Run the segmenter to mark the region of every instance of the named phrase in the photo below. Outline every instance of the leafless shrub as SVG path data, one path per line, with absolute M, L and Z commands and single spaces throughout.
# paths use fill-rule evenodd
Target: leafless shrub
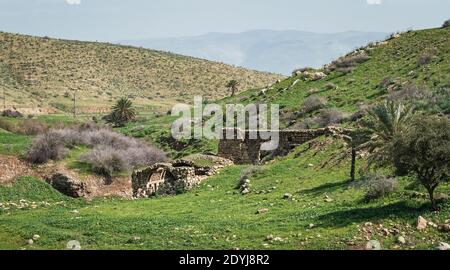
M 326 84 L 325 87 L 326 90 L 333 90 L 338 88 L 338 86 L 330 82 Z
M 0 128 L 7 131 L 14 132 L 15 128 L 14 124 L 9 121 L 5 119 L 0 119 Z
M 430 91 L 425 88 L 418 87 L 418 86 L 413 84 L 409 84 L 404 87 L 400 90 L 392 93 L 387 97 L 388 100 L 401 102 L 404 101 L 418 100 L 420 99 L 431 98 L 432 94 Z
M 12 110 L 4 110 L 1 115 L 4 117 L 17 118 L 22 118 L 23 116 L 23 114 L 18 111 Z
M 376 173 L 374 174 L 362 175 L 362 186 L 367 189 L 366 195 L 365 196 L 366 200 L 372 200 L 380 198 L 388 195 L 396 191 L 398 187 L 398 184 L 395 178 L 390 178 L 380 174 Z
M 313 112 L 323 108 L 326 106 L 327 102 L 326 98 L 317 96 L 312 96 L 305 99 L 300 110 L 301 113 L 304 114 Z
M 114 149 L 110 147 L 106 146 L 100 146 L 85 154 L 80 157 L 80 161 L 90 164 L 92 166 L 92 170 L 97 173 L 102 175 L 109 176 L 116 172 L 126 171 L 130 169 L 129 165 L 124 156 L 122 151 Z
M 318 125 L 317 124 L 316 120 L 313 118 L 305 118 L 304 120 L 292 128 L 295 129 L 311 129 Z
M 34 139 L 31 147 L 28 151 L 26 155 L 26 159 L 30 162 L 36 164 L 41 164 L 45 163 L 50 160 L 58 160 L 63 158 L 67 155 L 68 151 L 65 147 L 63 142 L 58 132 L 52 131 L 47 132 L 47 133 L 40 135 Z
M 49 126 L 46 124 L 40 121 L 29 119 L 27 119 L 20 124 L 20 133 L 27 135 L 36 135 L 44 133 L 48 130 Z
M 345 119 L 346 115 L 341 111 L 337 109 L 324 109 L 320 110 L 319 114 L 315 120 L 316 123 L 321 127 L 326 127 L 334 124 L 338 124 L 342 122 Z
M 418 66 L 422 66 L 427 65 L 431 62 L 434 56 L 434 55 L 429 52 L 423 52 L 419 57 L 417 61 Z
M 328 71 L 335 71 L 342 72 L 346 74 L 352 72 L 357 66 L 357 65 L 365 62 L 369 60 L 371 58 L 365 53 L 359 53 L 355 54 L 351 54 L 344 57 L 339 58 L 339 59 L 332 62 L 327 68 Z
M 27 158 L 30 162 L 37 163 L 44 163 L 50 160 L 57 160 L 63 157 L 67 153 L 67 149 L 76 145 L 84 145 L 94 149 L 83 155 L 79 160 L 91 164 L 94 171 L 101 174 L 110 175 L 114 172 L 125 171 L 142 166 L 149 165 L 166 160 L 167 158 L 164 152 L 152 146 L 150 146 L 134 138 L 130 138 L 106 128 L 95 125 L 89 126 L 84 125 L 74 128 L 54 129 L 36 138 L 27 154 Z

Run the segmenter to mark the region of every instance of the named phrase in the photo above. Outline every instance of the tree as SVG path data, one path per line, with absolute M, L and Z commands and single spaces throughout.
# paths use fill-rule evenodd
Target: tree
M 390 153 L 395 166 L 399 169 L 415 175 L 420 182 L 428 191 L 430 200 L 434 209 L 437 209 L 434 197 L 434 192 L 440 183 L 450 181 L 450 120 L 443 117 L 429 117 L 425 118 L 416 118 L 413 122 L 410 129 L 406 133 L 402 134 L 396 138 Z
M 228 82 L 226 86 L 231 92 L 231 97 L 233 97 L 238 90 L 238 88 L 240 84 L 237 80 L 232 80 Z
M 132 102 L 130 99 L 126 98 L 122 98 L 117 101 L 117 102 L 112 108 L 112 112 L 104 118 L 109 123 L 113 124 L 117 127 L 121 127 L 125 126 L 125 124 L 136 119 L 136 112 L 132 106 Z
M 375 164 L 380 166 L 385 165 L 390 163 L 388 152 L 392 149 L 392 144 L 395 138 L 407 131 L 410 122 L 413 116 L 413 108 L 400 103 L 396 103 L 391 101 L 387 101 L 375 107 L 369 111 L 369 120 L 364 125 L 365 129 L 372 134 L 369 142 L 365 145 L 371 154 L 369 158 L 369 164 Z
M 353 130 L 352 130 L 349 135 L 344 136 L 344 138 L 351 149 L 351 164 L 350 175 L 351 181 L 355 181 L 356 177 L 356 165 L 357 155 L 358 151 L 359 151 L 365 148 L 367 144 L 370 140 L 370 134 L 367 129 L 361 128 Z
M 450 19 L 449 19 L 445 21 L 442 27 L 443 28 L 445 28 L 450 27 Z

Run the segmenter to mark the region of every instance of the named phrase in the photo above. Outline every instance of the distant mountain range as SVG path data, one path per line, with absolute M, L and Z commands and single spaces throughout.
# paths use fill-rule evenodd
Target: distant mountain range
M 252 69 L 289 75 L 295 68 L 308 66 L 313 67 L 319 67 L 348 52 L 371 41 L 382 40 L 389 34 L 376 32 L 353 32 L 331 33 L 315 33 L 299 31 L 284 31 L 256 30 L 240 33 L 211 33 L 199 36 L 174 38 L 120 41 L 119 43 L 166 51 L 225 63 Z

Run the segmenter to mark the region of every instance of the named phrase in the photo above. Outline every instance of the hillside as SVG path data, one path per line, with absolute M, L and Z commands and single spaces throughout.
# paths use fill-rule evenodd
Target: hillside
M 315 70 L 300 70 L 295 74 L 287 79 L 268 88 L 247 91 L 232 99 L 227 98 L 224 102 L 240 102 L 247 103 L 262 102 L 279 104 L 283 111 L 282 116 L 283 127 L 296 128 L 317 127 L 317 123 L 308 123 L 319 115 L 319 109 L 329 109 L 338 110 L 342 120 L 346 120 L 356 113 L 365 110 L 368 106 L 386 99 L 401 101 L 411 101 L 420 109 L 430 110 L 434 113 L 450 114 L 450 28 L 411 31 L 395 35 L 383 42 L 372 43 L 336 60 L 323 68 Z M 322 98 L 323 104 L 318 108 L 302 113 L 302 109 L 306 100 L 312 97 Z M 311 78 L 312 74 L 326 72 L 326 77 L 316 80 Z
M 120 43 L 167 51 L 240 66 L 252 69 L 268 71 L 288 75 L 296 68 L 304 66 L 319 67 L 359 46 L 366 44 L 371 41 L 383 40 L 388 34 L 384 33 L 370 32 L 317 33 L 291 30 L 287 31 L 261 30 L 254 30 L 241 33 L 211 33 L 199 36 L 174 38 L 120 41 Z
M 0 187 L 0 249 L 64 249 L 68 240 L 79 240 L 83 249 L 223 249 L 272 250 L 365 249 L 369 240 L 377 240 L 383 249 L 396 250 L 433 250 L 442 242 L 449 243 L 450 207 L 448 199 L 450 188 L 448 183 L 441 184 L 435 192 L 441 196 L 440 211 L 432 211 L 424 188 L 411 176 L 396 177 L 397 188 L 383 197 L 368 199 L 363 174 L 354 182 L 349 181 L 351 158 L 347 141 L 334 137 L 321 137 L 298 147 L 286 156 L 277 158 L 259 167 L 233 165 L 224 169 L 192 190 L 180 195 L 147 199 L 129 200 L 113 198 L 97 199 L 90 202 L 65 197 L 55 191 L 48 185 L 34 178 L 19 178 L 12 185 Z M 248 103 L 259 102 L 280 103 L 283 109 L 283 126 L 292 129 L 308 124 L 312 128 L 326 124 L 353 126 L 356 113 L 364 113 L 366 108 L 387 99 L 413 102 L 421 113 L 449 115 L 450 59 L 450 28 L 413 31 L 396 35 L 384 42 L 372 44 L 342 58 L 324 69 L 299 71 L 291 77 L 264 89 L 248 90 L 233 98 L 221 99 L 221 103 L 238 102 Z M 184 157 L 193 153 L 216 151 L 217 141 L 200 141 L 172 142 L 170 135 L 171 116 L 145 115 L 125 127 L 116 130 L 163 147 L 173 157 Z M 27 145 L 28 137 L 10 143 L 0 144 L 0 153 L 17 155 Z M 249 178 L 251 192 L 244 196 L 237 187 L 243 174 Z M 314 96 L 322 99 L 321 105 L 305 111 L 305 100 Z M 75 158 L 69 157 L 61 163 L 75 162 L 74 170 L 89 173 Z M 362 152 L 355 163 L 358 171 L 366 163 L 365 156 Z M 425 228 L 417 228 L 419 215 L 427 220 Z M 313 74 L 321 72 L 328 74 L 323 79 L 312 79 Z M 41 236 L 31 245 L 26 241 L 36 234 Z M 324 118 L 324 110 L 334 112 Z M 13 136 L 5 131 L 0 136 Z M 383 167 L 379 172 L 390 171 Z M 46 119 L 38 116 L 39 122 Z
M 114 100 L 125 95 L 133 97 L 136 104 L 147 107 L 162 107 L 166 109 L 172 104 L 179 102 L 189 102 L 194 95 L 202 95 L 210 99 L 222 98 L 229 94 L 225 86 L 229 80 L 235 79 L 241 82 L 241 89 L 260 87 L 274 82 L 283 76 L 273 74 L 248 70 L 214 62 L 162 52 L 109 44 L 62 40 L 5 33 L 0 33 L 0 86 L 7 89 L 7 105 L 25 108 L 32 112 L 39 108 L 49 111 L 56 109 L 71 112 L 73 90 L 78 91 L 79 110 L 86 112 L 97 112 L 109 107 Z

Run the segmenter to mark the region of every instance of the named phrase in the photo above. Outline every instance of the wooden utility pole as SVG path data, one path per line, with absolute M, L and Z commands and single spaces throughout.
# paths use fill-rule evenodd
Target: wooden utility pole
M 6 87 L 3 87 L 3 105 L 5 111 L 6 109 Z
M 74 90 L 73 97 L 73 117 L 76 118 L 76 94 L 77 90 Z

